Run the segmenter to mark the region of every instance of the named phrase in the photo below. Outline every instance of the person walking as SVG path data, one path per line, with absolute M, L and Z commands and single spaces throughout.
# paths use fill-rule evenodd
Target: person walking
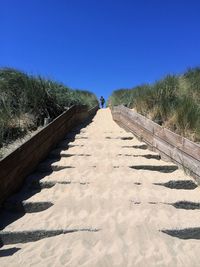
M 105 103 L 105 100 L 103 96 L 100 97 L 100 102 L 101 108 L 103 108 Z

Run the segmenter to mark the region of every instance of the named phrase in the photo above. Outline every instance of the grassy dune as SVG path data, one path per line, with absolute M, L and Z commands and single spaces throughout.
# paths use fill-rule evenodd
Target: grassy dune
M 200 141 L 200 67 L 188 69 L 183 75 L 168 75 L 163 79 L 152 84 L 147 84 L 135 87 L 131 89 L 121 89 L 113 92 L 108 101 L 109 106 L 113 106 L 122 104 L 130 108 L 134 108 L 138 112 L 147 117 L 179 134 L 188 138 L 194 141 Z
M 35 130 L 39 126 L 43 124 L 44 118 L 48 117 L 52 119 L 60 114 L 69 107 L 75 104 L 87 105 L 88 107 L 92 107 L 98 104 L 98 100 L 94 94 L 88 91 L 77 90 L 73 90 L 60 83 L 37 76 L 28 75 L 15 69 L 7 68 L 2 68 L 0 71 L 0 147 L 26 134 L 30 130 Z

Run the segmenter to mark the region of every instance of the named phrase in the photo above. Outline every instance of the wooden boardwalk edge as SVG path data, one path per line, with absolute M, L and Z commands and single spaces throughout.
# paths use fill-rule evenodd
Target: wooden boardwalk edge
M 6 198 L 15 192 L 20 189 L 23 184 L 24 180 L 37 166 L 48 154 L 64 137 L 73 127 L 78 125 L 83 122 L 95 115 L 98 108 L 97 106 L 89 110 L 84 106 L 73 106 L 69 109 L 56 118 L 49 124 L 27 141 L 6 157 L 0 160 L 0 206 Z
M 141 140 L 145 142 L 151 149 L 158 152 L 163 157 L 168 159 L 172 161 L 180 167 L 184 169 L 186 173 L 187 173 L 194 177 L 200 185 L 200 145 L 193 142 L 181 136 L 176 134 L 165 128 L 159 125 L 147 118 L 138 113 L 127 108 L 123 106 L 117 106 L 112 108 L 111 113 L 112 111 L 113 120 L 117 122 L 121 126 L 135 135 Z

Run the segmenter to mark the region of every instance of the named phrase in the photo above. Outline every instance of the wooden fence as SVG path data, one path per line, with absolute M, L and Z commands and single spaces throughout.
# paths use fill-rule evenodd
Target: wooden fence
M 55 147 L 58 142 L 63 139 L 66 134 L 75 126 L 95 115 L 95 114 L 99 107 L 95 107 L 89 110 L 83 106 L 73 106 L 54 120 L 35 135 L 6 157 L 0 161 L 0 206 L 4 200 L 13 193 L 17 191 L 21 187 L 26 176 L 32 172 L 43 159 L 47 156 L 51 149 Z
M 135 135 L 141 140 L 145 142 L 151 148 L 155 151 L 159 152 L 163 156 L 164 156 L 171 160 L 179 166 L 185 169 L 184 170 L 197 179 L 197 182 L 200 183 L 200 145 L 193 142 L 181 136 L 176 134 L 165 128 L 159 125 L 147 118 L 123 106 L 117 106 L 112 109 L 112 115 L 114 120 L 121 126 Z

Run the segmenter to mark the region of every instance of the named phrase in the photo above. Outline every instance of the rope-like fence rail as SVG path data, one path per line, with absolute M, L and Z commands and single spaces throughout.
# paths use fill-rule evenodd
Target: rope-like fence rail
M 152 149 L 160 153 L 160 155 L 166 157 L 181 167 L 192 176 L 197 179 L 198 183 L 200 183 L 200 145 L 189 140 L 159 125 L 147 118 L 138 113 L 123 106 L 116 106 L 118 107 L 113 107 L 112 112 L 113 119 L 121 126 L 135 135 L 141 140 L 145 142 Z
M 91 117 L 93 117 L 98 109 L 98 106 L 95 107 L 89 110 L 84 106 L 72 106 L 71 108 L 63 113 L 31 138 L 6 157 L 0 160 L 0 205 L 9 196 L 18 190 L 23 184 L 24 180 L 37 166 L 48 154 L 58 143 L 61 139 L 62 140 L 65 136 L 73 127 L 78 125 Z

